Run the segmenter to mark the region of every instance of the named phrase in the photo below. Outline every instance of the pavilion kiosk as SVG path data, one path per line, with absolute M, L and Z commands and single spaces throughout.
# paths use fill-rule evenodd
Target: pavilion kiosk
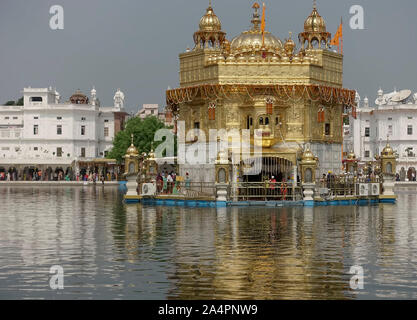
M 387 203 L 395 203 L 396 199 L 396 196 L 394 192 L 395 178 L 397 160 L 397 156 L 396 154 L 389 144 L 388 141 L 386 146 L 383 150 L 379 158 L 381 163 L 381 167 L 383 180 L 383 192 L 380 198 L 380 202 Z
M 138 184 L 137 180 L 139 171 L 139 160 L 140 156 L 138 151 L 133 143 L 133 133 L 131 136 L 131 143 L 130 147 L 126 150 L 126 155 L 123 157 L 125 161 L 125 171 L 124 175 L 127 181 L 126 185 L 127 189 L 127 192 L 124 198 L 126 202 L 131 203 L 140 202 L 140 197 L 138 194 Z
M 386 146 L 383 150 L 380 157 L 381 166 L 383 181 L 383 193 L 380 198 L 382 202 L 395 202 L 396 196 L 394 192 L 395 176 L 396 170 L 397 156 L 389 144 L 388 141 Z
M 158 166 L 157 162 L 155 158 L 155 154 L 153 150 L 152 149 L 148 156 L 144 161 L 144 166 L 146 174 L 145 173 L 146 179 L 145 177 L 147 183 L 156 183 L 156 178 L 158 174 Z
M 356 175 L 358 171 L 358 160 L 356 157 L 355 153 L 352 151 L 350 151 L 346 159 L 343 161 L 345 165 L 346 173 L 346 174 L 356 176 Z
M 316 174 L 318 159 L 311 151 L 309 146 L 307 146 L 301 158 L 299 165 L 301 172 L 301 182 L 303 190 L 303 198 L 305 206 L 314 206 L 314 191 L 316 186 L 315 182 L 316 178 Z

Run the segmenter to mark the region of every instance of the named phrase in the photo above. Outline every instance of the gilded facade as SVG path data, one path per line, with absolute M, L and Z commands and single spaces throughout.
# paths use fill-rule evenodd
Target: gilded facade
M 261 136 L 263 157 L 283 158 L 291 162 L 294 168 L 305 144 L 310 144 L 311 149 L 319 158 L 319 166 L 322 173 L 329 171 L 339 172 L 342 166 L 342 119 L 344 110 L 355 105 L 355 92 L 343 88 L 343 55 L 330 50 L 331 34 L 327 32 L 325 21 L 320 15 L 315 4 L 312 12 L 305 21 L 303 31 L 298 35 L 299 45 L 295 44 L 291 31 L 288 38 L 283 41 L 263 28 L 259 4 L 255 2 L 251 21 L 252 27 L 229 41 L 221 27 L 221 23 L 210 4 L 200 22 L 199 29 L 194 35 L 195 48 L 180 54 L 180 88 L 167 91 L 167 103 L 177 120 L 185 122 L 185 132 L 197 128 L 206 132 L 207 138 L 209 129 L 246 129 L 250 131 L 252 145 L 257 143 L 256 134 Z M 193 137 L 189 137 L 187 143 L 194 142 Z M 297 173 L 293 169 L 292 178 Z

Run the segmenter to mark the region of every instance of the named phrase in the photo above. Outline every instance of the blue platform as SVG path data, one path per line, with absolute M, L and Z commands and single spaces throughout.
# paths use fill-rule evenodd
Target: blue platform
M 206 208 L 225 207 L 229 206 L 234 207 L 266 207 L 270 208 L 281 207 L 293 207 L 302 206 L 306 207 L 325 206 L 365 206 L 378 205 L 379 203 L 388 204 L 396 204 L 396 198 L 387 198 L 365 198 L 343 199 L 332 200 L 328 201 L 324 200 L 300 201 L 227 201 L 201 200 L 174 198 L 154 198 L 132 199 L 124 199 L 127 204 L 142 202 L 142 203 L 147 205 L 168 206 L 174 206 L 197 207 Z

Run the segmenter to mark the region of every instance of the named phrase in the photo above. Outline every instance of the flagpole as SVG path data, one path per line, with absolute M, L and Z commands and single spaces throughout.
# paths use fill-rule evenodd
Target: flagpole
M 342 32 L 341 39 L 341 53 L 343 56 L 343 19 L 341 16 L 341 28 Z
M 263 9 L 262 24 L 262 47 L 264 47 L 264 42 L 265 36 L 264 31 L 265 25 L 264 27 L 265 19 L 265 3 L 263 3 Z

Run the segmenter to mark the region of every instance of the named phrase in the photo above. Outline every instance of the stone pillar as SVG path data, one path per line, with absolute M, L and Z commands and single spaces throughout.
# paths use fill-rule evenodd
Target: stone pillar
M 227 202 L 228 188 L 230 184 L 229 169 L 229 162 L 227 152 L 221 150 L 218 155 L 217 159 L 215 163 L 216 180 L 216 205 L 222 207 L 227 206 Z

